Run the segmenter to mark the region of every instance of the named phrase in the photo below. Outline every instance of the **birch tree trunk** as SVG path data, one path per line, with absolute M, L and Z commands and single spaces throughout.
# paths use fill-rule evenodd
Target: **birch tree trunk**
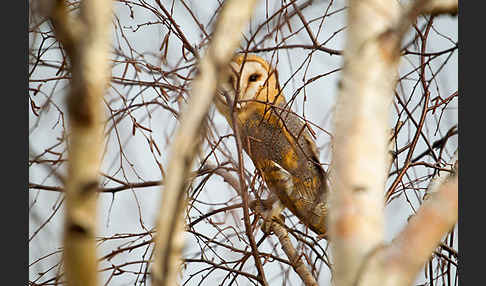
M 99 169 L 101 161 L 104 141 L 103 131 L 104 119 L 102 107 L 104 94 L 110 78 L 109 54 L 111 42 L 112 1 L 86 0 L 82 1 L 79 16 L 69 15 L 64 1 L 58 0 L 52 16 L 53 23 L 56 33 L 70 59 L 72 79 L 67 101 L 69 121 L 68 150 L 69 157 L 68 172 L 65 189 L 66 193 L 66 206 L 64 236 L 64 266 L 67 285 L 98 285 L 98 268 L 95 239 L 97 219 L 96 208 L 99 185 Z
M 200 138 L 204 138 L 204 123 L 218 84 L 224 77 L 224 68 L 229 62 L 241 38 L 241 33 L 251 16 L 257 1 L 253 0 L 246 1 L 228 0 L 224 5 L 215 28 L 212 40 L 204 57 L 200 59 L 198 76 L 194 80 L 191 92 L 190 102 L 181 118 L 181 122 L 171 147 L 171 157 L 168 164 L 168 171 L 163 192 L 157 225 L 157 233 L 154 252 L 155 260 L 152 269 L 154 285 L 161 286 L 178 284 L 183 242 L 185 198 L 186 181 L 190 174 L 193 161 L 201 143 Z
M 457 0 L 453 6 L 447 1 L 415 1 L 402 12 L 396 1 L 376 0 L 349 0 L 347 41 L 344 53 L 344 64 L 335 118 L 335 137 L 333 158 L 334 164 L 334 188 L 331 192 L 329 226 L 334 261 L 334 285 L 409 285 L 412 276 L 420 270 L 415 267 L 409 271 L 409 267 L 396 261 L 399 268 L 407 269 L 408 276 L 392 276 L 391 269 L 382 263 L 389 260 L 374 260 L 375 253 L 381 253 L 382 249 L 386 249 L 384 256 L 389 258 L 395 250 L 404 255 L 409 251 L 407 247 L 383 247 L 384 225 L 384 195 L 385 175 L 388 170 L 386 155 L 387 151 L 387 133 L 390 116 L 390 107 L 396 82 L 401 40 L 410 26 L 420 13 L 434 11 L 452 11 L 436 7 L 443 4 L 457 10 Z M 433 235 L 428 235 L 426 230 L 421 226 L 420 220 L 431 215 L 423 215 L 418 217 L 400 237 L 407 237 L 411 227 L 415 236 L 424 238 L 421 249 L 409 264 L 418 265 L 427 257 L 438 242 L 437 236 L 445 234 L 455 223 L 454 216 L 437 226 Z M 442 211 L 454 213 L 457 220 L 457 186 L 448 188 L 447 194 L 436 196 L 438 200 L 444 200 L 444 196 L 448 197 L 450 203 L 441 205 Z M 408 245 L 410 241 L 398 239 L 395 244 L 402 243 Z M 427 212 L 428 208 L 424 206 L 423 212 Z

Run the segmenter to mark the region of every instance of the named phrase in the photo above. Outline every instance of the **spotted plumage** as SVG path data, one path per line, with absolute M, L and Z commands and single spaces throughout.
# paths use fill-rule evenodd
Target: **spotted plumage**
M 236 56 L 230 64 L 228 80 L 220 87 L 216 102 L 216 107 L 226 118 L 232 126 L 230 102 L 237 98 L 237 122 L 243 147 L 262 176 L 269 190 L 278 197 L 280 204 L 286 207 L 313 231 L 322 236 L 326 234 L 325 220 L 326 214 L 327 193 L 326 174 L 319 162 L 319 155 L 313 139 L 305 123 L 287 107 L 285 99 L 281 92 L 277 79 L 276 73 L 265 60 L 257 56 L 248 54 Z M 269 219 L 278 215 L 281 210 L 277 205 L 274 210 L 269 212 Z

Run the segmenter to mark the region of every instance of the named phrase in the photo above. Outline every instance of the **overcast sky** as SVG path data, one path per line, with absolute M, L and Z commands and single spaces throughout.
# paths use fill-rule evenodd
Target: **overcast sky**
M 107 150 L 102 167 L 102 171 L 124 181 L 125 175 L 129 182 L 160 180 L 161 173 L 155 162 L 154 155 L 164 166 L 169 156 L 168 145 L 171 141 L 176 122 L 171 114 L 165 110 L 153 108 L 149 119 L 145 108 L 136 110 L 131 115 L 152 130 L 151 135 L 162 151 L 160 155 L 155 155 L 148 150 L 147 137 L 138 132 L 132 135 L 133 124 L 128 117 L 118 123 L 117 135 L 112 131 L 107 141 Z M 108 237 L 123 233 L 142 233 L 154 227 L 161 196 L 160 186 L 120 192 L 114 196 L 102 193 L 99 198 L 99 236 Z M 29 243 L 29 259 L 30 263 L 43 256 L 54 252 L 61 247 L 63 212 L 63 204 L 51 218 L 64 196 L 59 192 L 29 190 L 30 221 L 29 237 L 35 236 Z M 34 98 L 38 106 L 45 104 L 51 95 L 51 104 L 46 104 L 39 117 L 29 112 L 30 148 L 30 158 L 34 157 L 57 143 L 63 135 L 57 108 L 65 110 L 64 98 L 68 81 L 64 80 L 56 85 L 53 81 L 44 83 L 42 89 L 44 93 Z M 342 57 L 316 51 L 306 71 L 306 65 L 291 78 L 293 74 L 309 55 L 309 49 L 279 50 L 278 64 L 274 58 L 272 65 L 278 69 L 281 87 L 288 81 L 284 88 L 284 94 L 287 99 L 309 79 L 315 76 L 336 70 L 342 66 Z M 332 132 L 332 113 L 337 93 L 337 82 L 341 72 L 334 72 L 306 86 L 301 92 L 292 109 L 327 131 Z M 132 29 L 138 24 L 159 21 L 150 13 L 133 5 L 133 19 L 127 6 L 116 1 L 115 11 L 130 43 L 136 51 L 160 54 L 160 46 L 168 30 L 162 24 L 142 26 L 134 33 Z M 427 52 L 441 51 L 453 47 L 458 40 L 457 17 L 442 16 L 436 19 L 428 43 Z M 403 228 L 413 211 L 403 196 L 386 206 L 386 239 L 390 240 Z M 457 90 L 457 49 L 442 69 L 431 89 L 434 98 L 439 92 L 444 98 Z M 235 193 L 221 178 L 214 176 L 206 184 L 198 199 L 215 205 L 226 203 L 235 198 Z M 173 16 L 190 43 L 197 44 L 201 41 L 201 31 L 180 2 L 175 1 Z M 343 1 L 334 1 L 330 11 L 338 11 L 326 19 L 318 38 L 319 43 L 330 38 L 336 31 L 345 27 L 346 9 L 340 11 L 345 5 Z M 218 5 L 217 0 L 197 1 L 188 1 L 197 19 L 206 27 Z M 34 163 L 29 169 L 29 182 L 53 186 L 62 186 L 52 173 L 50 169 Z M 453 100 L 442 116 L 439 130 L 432 140 L 440 139 L 450 127 L 457 123 L 457 100 Z M 151 88 L 128 88 L 118 85 L 124 96 L 136 103 L 156 97 L 157 93 Z M 39 272 L 45 271 L 60 261 L 60 254 L 56 254 L 29 268 L 29 280 L 37 279 Z M 321 151 L 321 163 L 330 163 L 329 136 L 324 132 L 317 130 L 317 144 Z M 302 11 L 306 18 L 311 19 L 321 16 L 329 5 L 328 1 L 315 1 L 314 5 Z M 268 13 L 265 8 L 266 4 L 263 0 L 251 21 L 251 29 L 255 29 L 276 8 L 270 4 Z M 181 47 L 180 40 L 170 40 L 168 64 L 175 65 L 180 56 Z M 146 249 L 140 248 L 128 254 L 116 256 L 111 263 L 120 264 L 125 260 L 140 260 Z M 401 76 L 418 66 L 417 57 L 402 58 L 400 69 Z M 41 66 L 32 74 L 31 79 L 53 78 L 57 70 Z M 223 118 L 212 109 L 213 116 L 220 135 L 231 133 L 231 129 Z M 345 30 L 332 37 L 325 47 L 341 50 L 344 45 Z M 109 285 L 134 285 L 135 275 L 125 274 L 113 278 Z M 241 218 L 241 213 L 237 211 L 230 215 L 213 217 L 224 225 L 242 225 L 233 218 Z M 113 240 L 102 244 L 99 250 L 101 256 L 122 244 L 121 240 Z M 199 245 L 187 234 L 185 253 L 190 256 L 199 250 Z M 117 136 L 122 143 L 127 161 L 123 162 L 126 173 L 116 171 L 120 163 L 120 152 Z M 303 31 L 288 40 L 287 44 L 298 43 L 311 43 Z M 198 230 L 210 237 L 218 232 L 216 228 L 206 224 L 199 224 Z M 266 263 L 267 277 L 277 276 L 282 270 L 274 264 Z M 60 59 L 58 50 L 48 50 L 42 57 L 51 61 Z M 405 146 L 414 130 L 410 129 L 399 138 L 398 147 Z M 430 170 L 418 168 L 408 175 L 413 179 L 429 174 Z M 430 66 L 434 72 L 438 70 L 448 55 L 431 61 Z M 426 127 L 425 134 L 434 134 L 439 114 Z M 320 285 L 329 285 L 329 273 L 325 271 L 319 276 Z M 124 71 L 125 65 L 115 65 L 112 76 L 121 76 Z M 146 55 L 146 61 L 160 67 L 160 59 Z M 411 107 L 417 102 L 421 91 L 419 86 L 411 99 Z M 192 269 L 186 269 L 184 279 L 202 265 L 189 264 Z M 147 73 L 139 73 L 141 80 L 154 81 L 154 76 Z M 295 16 L 291 21 L 294 31 L 303 25 Z M 415 81 L 403 81 L 404 90 L 411 91 Z M 119 95 L 111 88 L 105 100 L 116 99 Z M 422 139 L 418 141 L 417 154 L 427 149 Z M 448 150 L 452 152 L 457 144 L 457 137 L 452 137 Z M 222 254 L 230 260 L 240 257 L 228 251 Z M 290 270 L 290 279 L 299 285 L 300 279 Z M 415 197 L 410 197 L 412 205 L 417 209 L 419 202 Z M 281 278 L 271 279 L 271 285 L 281 285 Z M 262 47 L 274 46 L 274 42 L 270 39 L 263 43 Z M 271 62 L 272 53 L 258 53 Z M 245 156 L 245 165 L 254 170 L 251 161 Z M 243 248 L 243 244 L 233 237 L 235 247 Z M 251 273 L 256 273 L 249 262 L 245 269 Z M 416 109 L 412 115 L 418 120 L 421 109 Z M 268 244 L 263 244 L 261 250 L 273 251 Z M 38 233 L 34 232 L 49 219 L 48 224 Z M 186 285 L 198 285 L 199 279 L 193 279 Z M 139 271 L 139 264 L 124 268 Z M 311 23 L 312 30 L 317 30 L 320 22 Z M 61 174 L 65 174 L 64 167 L 54 166 Z M 130 67 L 126 77 L 130 78 L 135 71 Z M 240 278 L 241 285 L 248 285 L 248 280 Z M 31 82 L 29 87 L 37 87 L 40 82 Z M 122 102 L 113 102 L 113 107 L 121 107 Z M 396 124 L 396 112 L 389 125 Z M 115 44 L 120 32 L 114 30 Z M 50 28 L 44 23 L 40 28 L 45 31 Z M 201 214 L 193 210 L 190 215 L 196 217 Z M 53 277 L 54 271 L 39 281 Z M 104 273 L 102 283 L 106 281 L 109 273 Z M 65 150 L 62 143 L 55 151 Z M 161 1 L 169 7 L 172 1 Z M 110 181 L 106 186 L 119 185 Z M 147 236 L 140 239 L 137 243 L 147 240 Z M 325 248 L 326 242 L 322 239 L 320 243 Z M 206 280 L 202 285 L 213 285 Z M 177 103 L 172 103 L 173 108 L 178 109 Z M 222 273 L 212 277 L 224 277 Z M 38 39 L 34 46 L 40 45 Z M 101 266 L 111 266 L 105 263 Z

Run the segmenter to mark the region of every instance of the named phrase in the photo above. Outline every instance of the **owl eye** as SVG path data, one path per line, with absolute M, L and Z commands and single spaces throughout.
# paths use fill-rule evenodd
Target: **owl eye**
M 260 76 L 261 75 L 256 73 L 251 75 L 250 74 L 249 81 L 250 82 L 254 82 L 258 80 Z

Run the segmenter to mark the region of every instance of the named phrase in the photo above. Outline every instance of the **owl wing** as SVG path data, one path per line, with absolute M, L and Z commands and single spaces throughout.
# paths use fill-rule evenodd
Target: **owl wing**
M 285 111 L 285 113 L 281 115 L 282 127 L 288 135 L 285 136 L 289 147 L 292 148 L 297 155 L 297 159 L 299 162 L 299 168 L 287 168 L 286 164 L 282 164 L 282 167 L 287 170 L 293 175 L 302 180 L 307 192 L 311 191 L 312 193 L 306 193 L 305 196 L 314 201 L 320 196 L 326 192 L 326 173 L 320 163 L 318 150 L 316 144 L 311 135 L 307 124 L 295 114 L 290 111 Z
M 271 115 L 280 117 L 280 125 L 279 129 L 283 130 L 285 141 L 287 142 L 281 150 L 280 154 L 275 155 L 273 160 L 269 158 L 263 165 L 262 172 L 265 176 L 264 179 L 272 193 L 276 193 L 282 203 L 304 223 L 317 233 L 321 235 L 325 233 L 326 200 L 327 191 L 326 174 L 319 162 L 319 152 L 309 130 L 302 120 L 295 114 L 289 112 L 278 115 L 274 114 Z M 295 160 L 297 164 L 286 159 L 287 154 L 296 154 Z M 290 148 L 293 152 L 289 152 Z
M 320 222 L 324 218 L 321 206 L 325 205 L 326 185 L 325 172 L 319 162 L 319 154 L 314 141 L 305 123 L 295 114 L 282 108 L 262 109 L 258 104 L 252 109 L 245 109 L 246 113 L 240 116 L 241 131 L 243 146 L 262 176 L 271 193 L 276 194 L 282 204 L 286 207 L 304 223 L 321 235 Z
M 326 203 L 321 201 L 310 200 L 308 196 L 302 194 L 308 190 L 304 185 L 299 183 L 296 177 L 291 174 L 276 162 L 272 161 L 267 161 L 263 173 L 264 179 L 269 189 L 273 192 L 277 194 L 282 205 L 286 207 L 300 219 L 302 223 L 303 223 L 319 235 L 325 235 L 326 231 L 325 221 L 327 212 Z M 275 215 L 276 211 L 271 211 L 268 213 Z
M 302 189 L 294 183 L 298 183 L 297 178 L 290 173 L 275 161 L 268 160 L 263 169 L 263 173 L 264 179 L 272 193 L 276 193 L 283 205 L 287 207 L 292 211 L 302 212 L 304 210 L 312 203 L 305 194 L 297 189 Z

